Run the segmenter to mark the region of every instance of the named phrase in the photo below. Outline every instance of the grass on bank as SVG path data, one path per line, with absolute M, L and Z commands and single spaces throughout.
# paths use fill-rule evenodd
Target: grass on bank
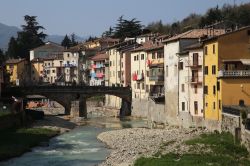
M 19 156 L 25 152 L 30 151 L 32 147 L 37 146 L 42 142 L 46 142 L 47 141 L 52 137 L 58 134 L 58 131 L 42 128 L 24 128 L 20 129 L 14 129 L 4 130 L 0 131 L 1 132 L 0 141 L 0 162 L 1 160 L 10 159 L 8 158 Z
M 182 155 L 178 154 L 171 153 L 157 157 L 145 158 L 143 157 L 136 160 L 135 165 L 136 166 L 185 166 L 225 166 L 250 166 L 249 154 L 245 147 L 242 146 L 238 143 L 234 143 L 234 139 L 232 135 L 228 133 L 215 133 L 211 134 L 203 134 L 198 138 L 197 138 L 184 142 L 188 145 L 193 147 L 191 151 Z M 211 151 L 209 152 L 205 152 L 202 150 L 198 153 L 196 146 L 203 144 L 205 149 L 210 147 Z
M 0 111 L 0 117 L 5 116 L 11 114 L 10 112 L 6 111 Z

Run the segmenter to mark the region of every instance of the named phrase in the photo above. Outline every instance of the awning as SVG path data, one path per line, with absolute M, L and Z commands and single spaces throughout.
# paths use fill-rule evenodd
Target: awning
M 223 59 L 225 60 L 221 60 L 226 63 L 235 62 L 240 62 L 244 65 L 250 65 L 250 59 Z
M 250 65 L 250 59 L 240 59 L 243 65 Z

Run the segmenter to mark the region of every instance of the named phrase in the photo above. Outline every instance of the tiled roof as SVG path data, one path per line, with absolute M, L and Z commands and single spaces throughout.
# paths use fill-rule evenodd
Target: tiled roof
M 10 59 L 5 62 L 7 64 L 16 64 L 26 60 L 25 58 L 21 59 Z
M 121 40 L 118 39 L 107 37 L 103 38 L 100 38 L 99 41 L 102 42 L 115 43 L 117 43 Z
M 181 39 L 194 39 L 203 37 L 207 36 L 209 37 L 213 36 L 217 36 L 225 33 L 225 30 L 223 29 L 213 29 L 215 30 L 207 29 L 192 29 L 194 30 L 190 30 L 186 32 L 182 33 L 172 37 L 165 40 L 162 42 L 169 42 Z
M 57 49 L 63 51 L 64 49 L 64 47 L 56 43 L 50 42 L 48 42 L 43 45 L 33 49 L 34 51 L 38 50 L 51 49 Z
M 161 43 L 157 44 L 155 44 L 151 47 L 144 50 L 148 51 L 160 49 L 163 49 L 164 47 L 165 46 Z
M 45 60 L 42 58 L 35 58 L 30 61 L 32 62 L 43 62 Z
M 100 53 L 96 55 L 91 58 L 91 60 L 96 61 L 104 60 L 109 58 L 108 54 L 102 53 Z
M 146 50 L 154 46 L 153 42 L 152 41 L 148 41 L 144 43 L 143 42 L 141 46 L 131 51 L 134 52 Z

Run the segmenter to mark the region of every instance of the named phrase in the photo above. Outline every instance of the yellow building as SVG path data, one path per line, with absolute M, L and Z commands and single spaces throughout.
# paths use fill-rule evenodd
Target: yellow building
M 33 84 L 37 84 L 42 82 L 43 80 L 43 73 L 44 75 L 43 69 L 44 71 L 43 62 L 44 62 L 43 59 L 39 58 L 34 58 L 36 59 L 31 60 L 31 81 Z
M 10 59 L 6 61 L 6 70 L 9 75 L 10 73 L 10 83 L 13 85 L 19 86 L 20 85 L 26 85 L 24 84 L 28 83 L 29 77 L 28 63 L 27 62 L 25 59 Z
M 224 107 L 231 106 L 235 106 L 240 104 L 244 104 L 250 106 L 250 43 L 250 27 L 246 27 L 236 31 L 230 32 L 208 40 L 204 42 L 204 92 L 205 94 L 204 101 L 205 119 L 212 120 L 221 120 L 221 115 Z

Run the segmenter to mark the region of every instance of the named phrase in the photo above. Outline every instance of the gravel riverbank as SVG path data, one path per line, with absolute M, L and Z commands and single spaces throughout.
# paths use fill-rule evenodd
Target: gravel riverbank
M 206 131 L 198 129 L 182 129 L 169 127 L 165 129 L 154 129 L 138 128 L 126 129 L 110 131 L 99 134 L 97 138 L 101 141 L 105 143 L 106 145 L 112 149 L 110 156 L 108 156 L 106 161 L 100 164 L 100 166 L 125 166 L 132 165 L 134 161 L 138 158 L 142 156 L 151 156 L 156 153 L 160 150 L 164 155 L 164 153 L 175 152 L 181 153 L 181 151 L 186 151 L 188 147 L 187 148 L 183 142 L 184 141 L 199 135 Z

